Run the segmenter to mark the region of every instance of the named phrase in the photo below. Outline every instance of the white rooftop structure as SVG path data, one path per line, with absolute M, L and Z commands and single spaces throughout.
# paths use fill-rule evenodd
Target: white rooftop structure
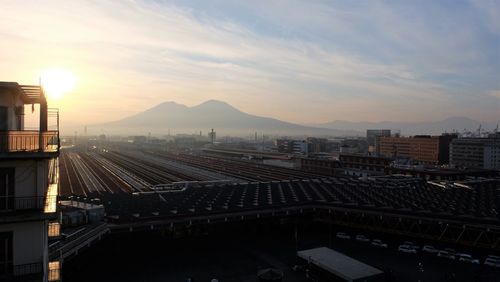
M 346 281 L 365 281 L 372 277 L 378 277 L 383 275 L 383 271 L 361 262 L 343 254 L 326 247 L 320 247 L 318 248 L 300 251 L 296 252 L 299 257 L 325 270 Z

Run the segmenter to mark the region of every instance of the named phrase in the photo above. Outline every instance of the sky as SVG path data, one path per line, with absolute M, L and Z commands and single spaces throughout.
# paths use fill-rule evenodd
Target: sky
M 0 81 L 17 81 L 24 84 L 38 84 L 40 73 L 47 69 L 58 68 L 71 71 L 75 77 L 75 87 L 61 99 L 48 101 L 51 107 L 59 107 L 62 119 L 68 124 L 90 124 L 117 120 L 168 101 L 194 106 L 210 99 L 222 100 L 245 112 L 303 124 L 320 123 L 336 120 L 363 121 L 433 121 L 455 116 L 464 116 L 481 121 L 495 122 L 500 120 L 500 0 L 348 1 L 274 1 L 270 0 L 240 1 L 23 1 L 0 0 L 2 15 L 0 19 Z

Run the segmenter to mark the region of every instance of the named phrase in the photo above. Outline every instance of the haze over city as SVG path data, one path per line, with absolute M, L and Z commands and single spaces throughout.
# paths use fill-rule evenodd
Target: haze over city
M 63 97 L 49 97 L 52 106 L 59 107 L 64 114 L 63 124 L 85 125 L 118 120 L 168 101 L 194 106 L 211 99 L 221 100 L 245 112 L 300 124 L 319 124 L 337 120 L 360 121 L 380 121 L 387 120 L 408 122 L 435 121 L 461 115 L 482 122 L 498 122 L 500 114 L 499 55 L 500 30 L 499 1 L 396 1 L 392 2 L 366 1 L 347 2 L 339 1 L 100 1 L 50 1 L 46 2 L 2 1 L 3 19 L 0 31 L 2 36 L 0 76 L 5 80 L 38 84 L 39 77 L 48 71 L 72 83 Z

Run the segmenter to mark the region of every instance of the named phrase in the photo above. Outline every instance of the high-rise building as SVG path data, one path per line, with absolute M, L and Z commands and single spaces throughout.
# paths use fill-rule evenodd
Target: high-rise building
M 457 138 L 457 134 L 444 134 L 440 136 L 419 135 L 411 137 L 401 137 L 397 136 L 389 137 L 378 137 L 379 142 L 377 154 L 387 157 L 396 158 L 405 158 L 417 161 L 426 164 L 445 164 L 449 163 L 449 147 L 450 143 L 453 139 Z
M 462 167 L 476 168 L 493 169 L 500 170 L 500 133 L 496 133 L 494 134 L 490 134 L 488 138 L 459 138 L 452 141 L 450 148 L 450 163 L 455 166 Z
M 328 141 L 329 140 L 325 138 L 307 137 L 306 140 L 308 148 L 308 152 L 311 153 L 316 153 L 327 152 Z
M 0 281 L 59 281 L 59 261 L 49 261 L 48 250 L 48 243 L 50 238 L 59 236 L 59 228 L 57 200 L 59 176 L 58 167 L 59 144 L 58 121 L 58 111 L 47 107 L 47 102 L 42 88 L 38 86 L 24 86 L 14 82 L 0 82 Z M 27 104 L 30 108 L 34 103 L 39 105 L 38 118 L 39 126 L 38 130 L 25 130 L 24 109 Z

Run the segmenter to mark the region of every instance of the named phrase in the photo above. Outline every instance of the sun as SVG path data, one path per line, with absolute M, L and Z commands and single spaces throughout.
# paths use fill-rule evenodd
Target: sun
M 76 79 L 74 75 L 71 71 L 63 69 L 48 69 L 41 72 L 41 84 L 47 97 L 54 100 L 62 98 L 66 93 L 70 91 L 74 88 Z

